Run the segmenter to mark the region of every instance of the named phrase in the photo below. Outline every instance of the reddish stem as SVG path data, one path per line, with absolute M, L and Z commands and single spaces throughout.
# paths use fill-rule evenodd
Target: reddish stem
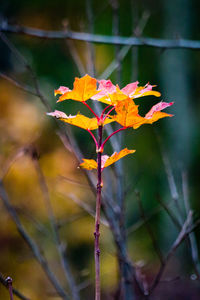
M 113 107 L 108 111 L 103 120 L 105 121 L 105 120 L 110 113 L 115 109 L 115 106 Z
M 103 119 L 103 116 L 105 112 L 108 108 L 112 106 L 113 105 L 109 105 L 105 107 L 102 112 L 100 118 Z
M 11 277 L 7 277 L 7 279 L 6 280 L 9 292 L 10 300 L 14 300 L 13 295 L 12 280 L 12 278 Z
M 102 142 L 102 137 L 103 127 L 99 125 L 98 132 L 98 144 L 97 163 L 97 172 L 98 176 L 97 187 L 96 208 L 95 225 L 95 233 L 94 231 L 95 241 L 94 253 L 95 259 L 95 272 L 96 276 L 95 283 L 95 300 L 100 300 L 100 249 L 99 245 L 100 229 L 100 220 L 101 200 L 101 191 L 102 187 L 101 174 L 101 161 L 102 153 L 98 150 L 101 148 Z
M 103 152 L 104 146 L 109 139 L 115 134 L 121 131 L 126 129 L 128 127 L 123 127 L 115 131 L 105 139 L 100 148 L 100 151 Z
M 100 118 L 99 117 L 88 104 L 84 101 L 82 103 L 88 108 L 97 119 L 99 121 Z
M 88 130 L 87 128 L 88 133 L 89 132 L 93 139 L 95 143 L 96 147 L 96 149 L 98 149 L 98 145 L 97 141 L 95 137 L 89 128 Z

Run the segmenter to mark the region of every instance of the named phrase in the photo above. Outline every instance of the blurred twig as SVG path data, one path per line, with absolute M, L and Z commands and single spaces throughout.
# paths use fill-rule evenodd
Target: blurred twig
M 30 299 L 23 295 L 23 294 L 13 287 L 12 290 L 14 295 L 17 295 L 15 296 L 22 300 L 30 300 Z M 3 284 L 7 289 L 8 287 L 7 281 L 6 279 L 2 274 L 1 272 L 0 275 L 0 283 Z
M 10 202 L 2 181 L 0 179 L 0 196 L 3 202 L 3 203 L 11 217 L 15 224 L 20 234 L 28 245 L 36 259 L 40 264 L 50 281 L 55 288 L 57 292 L 62 298 L 66 300 L 71 299 L 61 286 L 58 280 L 50 269 L 48 264 L 45 258 L 42 254 L 38 246 L 37 245 L 29 235 L 21 223 L 21 222 L 14 208 Z
M 158 245 L 154 234 L 150 226 L 147 222 L 143 206 L 139 191 L 136 191 L 136 196 L 138 203 L 142 219 L 144 220 L 144 223 L 146 227 L 148 233 L 152 241 L 153 246 L 155 251 L 157 254 L 161 264 L 162 265 L 164 261 L 163 256 L 160 249 Z
M 195 271 L 197 275 L 198 279 L 200 279 L 200 265 L 199 261 L 198 248 L 194 232 L 193 232 L 189 235 L 189 239 L 191 248 L 191 254 L 193 262 L 194 268 L 195 266 Z M 185 206 L 185 210 L 188 215 L 189 210 L 190 212 L 189 196 L 188 177 L 187 172 L 188 171 L 184 170 L 182 172 L 182 182 L 183 198 Z
M 17 25 L 13 25 L 9 24 L 4 20 L 0 25 L 0 30 L 1 32 L 21 34 L 44 39 L 71 39 L 88 42 L 97 43 L 108 44 L 121 45 L 142 46 L 146 46 L 158 48 L 169 49 L 183 49 L 200 50 L 200 41 L 196 40 L 191 40 L 179 38 L 175 39 L 168 39 L 148 38 L 142 37 L 136 38 L 138 37 L 108 36 L 104 35 L 87 33 L 83 32 L 67 31 L 61 31 L 45 30 L 23 26 Z
M 187 238 L 190 233 L 193 232 L 196 227 L 200 225 L 200 219 L 195 222 L 194 225 L 191 224 L 192 220 L 192 211 L 189 211 L 188 215 L 185 222 L 184 223 L 180 232 L 170 249 L 164 260 L 162 265 L 161 265 L 159 270 L 149 291 L 149 294 L 151 294 L 155 289 L 159 283 L 160 281 L 166 266 L 169 260 L 174 253 L 175 251 L 180 245 L 185 238 Z
M 30 150 L 30 155 L 34 164 L 37 173 L 40 186 L 44 199 L 48 215 L 51 225 L 54 236 L 54 241 L 56 245 L 59 255 L 61 263 L 72 294 L 74 300 L 79 300 L 80 298 L 75 282 L 70 269 L 69 263 L 65 254 L 65 248 L 62 243 L 60 239 L 59 233 L 53 210 L 51 204 L 49 192 L 47 184 L 43 173 L 38 160 L 38 157 L 36 149 L 33 146 Z
M 100 78 L 108 78 L 118 66 L 118 60 L 117 62 L 115 58 L 102 73 L 99 77 Z M 146 12 L 144 12 L 135 29 L 134 32 L 136 31 L 141 34 L 142 34 L 143 31 L 147 23 L 149 18 L 149 14 Z M 127 45 L 123 47 L 122 47 L 119 52 L 118 54 L 118 58 L 121 62 L 123 60 L 128 53 L 132 46 L 133 45 Z

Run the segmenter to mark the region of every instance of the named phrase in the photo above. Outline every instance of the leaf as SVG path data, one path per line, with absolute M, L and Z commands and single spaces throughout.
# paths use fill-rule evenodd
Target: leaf
M 137 150 L 130 150 L 126 148 L 122 150 L 119 153 L 115 152 L 109 157 L 104 160 L 103 158 L 102 161 L 102 169 L 109 166 L 110 165 L 114 163 L 123 157 L 127 155 L 135 152 Z
M 151 124 L 160 119 L 166 117 L 170 117 L 173 115 L 165 113 L 159 111 L 161 110 L 172 105 L 174 103 L 172 102 L 169 103 L 165 102 L 160 102 L 152 107 L 150 111 L 145 115 L 145 117 L 140 116 L 138 112 L 138 106 L 130 99 L 126 99 L 125 101 L 121 101 L 116 105 L 115 110 L 117 114 L 113 116 L 110 117 L 120 124 L 125 127 L 132 127 L 136 129 L 142 125 L 145 124 Z
M 124 101 L 121 101 L 116 105 L 115 110 L 117 114 L 113 116 L 111 116 L 113 119 L 124 127 L 132 127 L 133 125 L 134 124 L 140 121 L 142 117 L 138 115 L 138 105 L 134 105 L 136 104 L 129 98 Z
M 82 161 L 83 159 L 83 164 L 82 162 L 79 166 L 83 168 L 88 170 L 97 169 L 97 162 L 95 160 L 91 159 L 84 159 L 83 157 Z
M 70 115 L 68 116 L 64 113 L 60 111 L 56 110 L 55 112 L 48 113 L 46 114 L 55 117 L 60 120 L 66 123 L 88 130 L 93 130 L 98 128 L 97 118 L 89 118 L 83 115 L 78 113 L 78 114 L 74 116 Z M 112 122 L 115 120 L 107 118 L 102 125 L 104 126 L 104 125 Z
M 132 126 L 134 127 L 132 128 L 136 129 L 142 125 L 145 124 L 151 124 L 157 121 L 162 118 L 167 117 L 171 117 L 174 115 L 166 113 L 159 111 L 164 109 L 169 106 L 173 105 L 174 102 L 166 103 L 168 102 L 163 102 L 161 101 L 152 107 L 151 109 L 145 116 L 142 120 Z
M 130 150 L 126 148 L 122 150 L 119 153 L 115 152 L 109 157 L 110 156 L 104 155 L 102 156 L 101 169 L 102 170 L 110 165 L 114 163 L 123 157 L 127 155 L 135 152 L 137 150 Z M 80 167 L 90 170 L 95 169 L 97 169 L 97 163 L 95 160 L 91 159 L 83 159 L 83 163 L 80 164 Z
M 94 100 L 98 100 L 100 102 L 105 103 L 110 105 L 114 105 L 119 101 L 127 99 L 127 95 L 125 94 L 120 90 L 118 86 L 113 85 L 111 81 L 109 80 L 99 80 L 99 87 L 98 89 L 99 93 L 95 95 L 90 99 Z
M 87 74 L 81 78 L 77 78 L 76 76 L 73 86 L 73 90 L 68 90 L 65 92 L 63 93 L 63 92 L 64 90 L 62 87 L 58 90 L 55 92 L 61 92 L 62 94 L 57 102 L 63 101 L 69 99 L 82 102 L 86 101 L 99 92 L 97 91 L 96 87 L 96 83 L 97 81 L 96 79 L 91 77 Z
M 133 99 L 145 96 L 152 95 L 157 96 L 155 97 L 159 97 L 162 95 L 159 92 L 155 91 L 154 91 L 151 89 L 155 86 L 148 84 L 147 84 L 143 87 L 138 87 L 138 81 L 131 83 L 125 86 L 121 91 L 128 96 L 129 96 L 129 98 Z
M 69 91 L 71 91 L 68 87 L 62 86 L 61 86 L 58 88 L 60 89 L 54 90 L 54 95 L 56 96 L 58 94 L 63 94 Z

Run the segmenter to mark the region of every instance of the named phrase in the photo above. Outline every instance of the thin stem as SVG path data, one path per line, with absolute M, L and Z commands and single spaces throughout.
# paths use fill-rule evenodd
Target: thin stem
M 100 148 L 101 153 L 102 152 L 106 143 L 112 136 L 121 131 L 126 129 L 126 127 L 123 127 L 115 131 L 109 136 L 108 136 L 102 144 Z
M 99 117 L 88 104 L 84 101 L 82 103 L 88 108 L 97 119 L 99 121 L 100 118 Z
M 9 292 L 10 300 L 13 300 L 14 299 L 13 296 L 12 279 L 11 277 L 7 277 L 7 279 L 6 280 Z
M 98 149 L 98 145 L 97 141 L 95 137 L 91 131 L 92 130 L 87 129 L 88 133 L 89 132 L 93 139 L 95 143 L 96 147 L 96 149 Z
M 108 116 L 115 108 L 115 106 L 113 107 L 108 111 L 103 120 L 105 121 L 105 120 Z
M 113 105 L 109 105 L 105 107 L 102 112 L 100 118 L 103 119 L 103 116 L 106 110 L 112 106 Z
M 97 195 L 96 200 L 96 207 L 95 226 L 95 233 L 94 231 L 95 241 L 94 253 L 95 259 L 95 272 L 96 276 L 95 283 L 95 300 L 100 300 L 100 250 L 99 246 L 100 228 L 100 220 L 101 200 L 101 191 L 102 187 L 101 176 L 101 158 L 102 154 L 101 151 L 98 151 L 97 156 L 97 163 L 98 167 L 97 169 L 98 177 L 96 195 Z M 103 127 L 99 125 L 98 132 L 98 149 L 102 148 L 101 147 L 102 141 L 102 135 Z

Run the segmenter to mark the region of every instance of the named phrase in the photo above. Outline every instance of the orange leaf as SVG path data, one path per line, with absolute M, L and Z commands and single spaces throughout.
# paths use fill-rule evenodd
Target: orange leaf
M 122 101 L 118 102 L 115 108 L 115 110 L 117 114 L 111 117 L 120 124 L 125 127 L 132 127 L 133 125 L 134 124 L 141 120 L 142 117 L 138 115 L 138 105 L 134 105 L 136 104 L 129 98 L 124 101 Z
M 48 113 L 46 114 L 55 117 L 60 120 L 66 123 L 88 130 L 93 130 L 98 128 L 97 118 L 89 118 L 83 115 L 78 113 L 77 115 L 73 116 L 70 115 L 68 116 L 64 113 L 60 111 L 56 110 L 55 112 Z M 107 118 L 102 125 L 104 126 L 104 125 L 112 122 L 115 120 Z
M 96 79 L 91 77 L 87 74 L 81 78 L 75 78 L 74 85 L 73 83 L 73 88 L 72 92 L 71 90 L 66 91 L 59 99 L 57 102 L 58 102 L 69 99 L 82 102 L 86 101 L 99 92 L 96 89 Z M 56 93 L 61 92 L 62 94 L 62 91 L 57 90 Z
M 119 153 L 115 152 L 109 157 L 110 156 L 104 155 L 103 154 L 102 159 L 101 168 L 102 170 L 110 165 L 114 163 L 123 157 L 127 155 L 135 152 L 137 150 L 130 150 L 126 148 L 122 150 Z M 90 170 L 93 169 L 97 169 L 97 162 L 95 160 L 91 159 L 83 159 L 83 163 L 80 164 L 80 167 Z
M 111 117 L 120 124 L 125 127 L 132 127 L 136 129 L 142 125 L 145 124 L 151 124 L 160 119 L 166 117 L 171 117 L 172 115 L 165 113 L 159 111 L 173 104 L 173 102 L 168 103 L 166 102 L 160 102 L 152 107 L 150 111 L 143 117 L 138 114 L 138 107 L 131 99 L 127 99 L 127 100 L 119 102 L 116 106 L 115 109 L 117 114 Z

